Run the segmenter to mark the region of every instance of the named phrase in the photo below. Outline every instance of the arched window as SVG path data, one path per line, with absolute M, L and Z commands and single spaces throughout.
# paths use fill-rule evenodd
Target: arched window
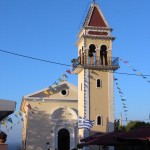
M 98 116 L 97 119 L 97 125 L 102 125 L 102 120 L 101 116 Z
M 89 47 L 89 55 L 88 53 L 89 57 L 92 57 L 94 55 L 92 54 L 96 52 L 96 46 L 93 44 L 92 43 Z
M 81 84 L 81 92 L 82 90 L 82 82 Z
M 97 87 L 101 87 L 101 80 L 99 79 L 97 79 L 96 87 L 97 85 Z
M 106 51 L 107 50 L 107 46 L 106 45 L 102 45 L 101 47 L 101 51 Z
M 108 65 L 107 58 L 107 46 L 106 45 L 102 45 L 100 49 L 100 55 L 101 61 L 101 65 Z

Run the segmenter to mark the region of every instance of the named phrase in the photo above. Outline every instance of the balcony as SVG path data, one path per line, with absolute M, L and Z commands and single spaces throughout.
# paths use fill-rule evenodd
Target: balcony
M 86 69 L 101 70 L 107 71 L 109 70 L 114 71 L 118 69 L 119 67 L 119 57 L 102 57 L 98 56 L 100 57 L 78 57 L 77 59 L 73 59 L 72 62 L 72 67 L 73 71 L 72 69 L 73 74 L 78 74 L 82 69 Z

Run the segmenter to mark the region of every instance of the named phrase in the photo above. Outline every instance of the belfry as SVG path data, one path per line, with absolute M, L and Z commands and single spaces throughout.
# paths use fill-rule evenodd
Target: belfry
M 114 116 L 113 83 L 113 71 L 119 68 L 119 62 L 117 57 L 112 57 L 112 42 L 115 38 L 111 34 L 112 29 L 109 26 L 98 5 L 94 1 L 91 5 L 82 27 L 78 35 L 78 40 L 76 44 L 78 51 L 78 58 L 73 61 L 73 73 L 78 75 L 78 116 L 90 120 L 94 120 L 95 122 L 90 132 L 89 132 L 84 129 L 79 129 L 79 137 L 85 137 L 91 134 L 98 132 L 109 132 L 114 130 Z

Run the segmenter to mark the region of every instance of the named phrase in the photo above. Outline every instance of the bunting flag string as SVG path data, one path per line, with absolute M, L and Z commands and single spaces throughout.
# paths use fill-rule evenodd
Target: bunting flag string
M 13 124 L 12 118 L 7 118 L 7 121 Z
M 6 132 L 8 132 L 14 128 L 14 126 L 18 125 L 18 123 L 19 125 L 21 121 L 23 121 L 22 115 L 21 111 L 17 111 L 19 112 L 15 112 L 13 115 L 17 118 L 17 123 L 13 123 L 16 122 L 11 118 L 13 117 L 7 117 L 3 120 L 0 122 L 0 126 L 1 124 L 6 130 Z
M 128 106 L 127 108 L 125 101 L 126 103 L 126 99 L 124 98 L 124 94 L 119 86 L 118 79 L 119 78 L 114 78 L 114 81 L 118 90 L 118 92 L 120 96 L 122 102 L 124 114 L 125 114 L 126 120 L 127 122 L 127 118 Z M 126 61 L 126 63 L 127 63 L 127 62 Z
M 14 113 L 13 115 L 14 115 L 16 119 L 17 117 L 18 122 L 17 120 L 17 123 L 14 123 L 14 122 L 12 118 L 13 117 L 8 117 L 4 119 L 2 119 L 4 120 L 0 122 L 0 126 L 1 125 L 6 128 L 7 132 L 8 132 L 14 128 L 14 126 L 18 125 L 19 124 L 23 121 L 22 113 L 26 114 L 26 112 L 25 108 L 22 108 L 22 110 Z M 56 88 L 57 85 L 58 87 L 59 83 L 55 81 L 52 86 L 49 86 L 49 90 L 45 90 L 43 93 L 50 96 L 54 94 L 57 89 Z M 39 110 L 38 106 L 34 106 L 36 107 L 32 108 L 31 104 L 27 104 L 26 107 L 28 107 L 28 108 L 32 114 L 33 114 L 37 113 L 35 112 Z M 61 82 L 66 81 L 68 77 L 66 74 L 62 74 L 62 77 L 58 78 L 57 80 Z M 66 73 L 71 74 L 71 72 L 69 69 L 65 71 L 68 72 Z M 37 104 L 42 105 L 42 103 L 40 102 Z M 43 102 L 45 101 L 41 98 Z M 36 99 L 35 99 L 32 101 L 36 101 Z
M 61 82 L 65 81 L 61 78 L 59 78 L 57 79 Z
M 66 73 L 71 74 L 71 71 L 69 69 L 65 71 L 68 72 Z
M 139 76 L 140 76 L 144 79 L 149 83 L 150 83 L 150 80 L 140 72 L 136 69 L 132 67 L 129 63 L 129 61 L 124 60 L 121 58 L 119 58 L 120 60 L 121 61 L 129 67 L 133 72 Z
M 27 106 L 31 111 L 32 108 L 30 104 L 28 104 Z
M 56 87 L 57 86 L 59 86 L 59 83 L 55 81 L 52 86 L 49 86 L 49 90 L 51 91 L 45 90 L 43 93 L 49 96 L 53 95 L 55 93 L 53 92 L 57 90 Z M 59 77 L 57 80 L 61 82 L 66 81 L 68 77 L 66 74 L 62 74 L 62 77 Z M 65 71 L 68 72 L 66 73 L 71 74 L 71 71 L 69 69 Z M 39 104 L 41 104 L 40 102 Z
M 62 76 L 64 79 L 65 81 L 67 77 L 68 78 L 69 77 L 65 74 L 62 74 Z

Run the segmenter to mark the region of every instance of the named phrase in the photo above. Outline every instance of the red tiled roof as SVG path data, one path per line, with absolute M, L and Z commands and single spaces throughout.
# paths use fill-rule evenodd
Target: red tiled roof
M 91 17 L 91 19 L 89 23 L 89 26 L 93 26 L 102 27 L 107 27 L 101 15 L 96 7 L 95 7 L 93 11 L 93 13 Z
M 101 13 L 101 12 L 98 6 L 96 5 L 93 6 L 92 4 L 88 13 L 84 23 L 83 26 L 87 26 L 102 27 L 108 27 L 106 21 Z M 94 7 L 93 9 L 91 8 Z

